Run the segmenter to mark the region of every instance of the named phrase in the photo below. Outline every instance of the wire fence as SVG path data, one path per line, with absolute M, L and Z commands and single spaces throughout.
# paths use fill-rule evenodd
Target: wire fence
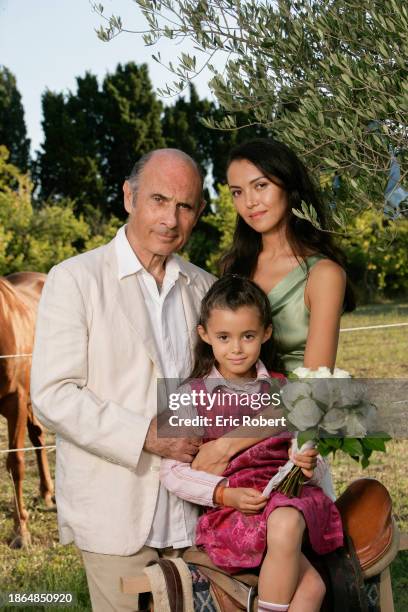
M 403 323 L 384 324 L 376 325 L 364 326 L 348 328 L 342 328 L 341 327 L 340 332 L 352 332 L 356 331 L 373 330 L 377 329 L 394 328 L 408 326 L 408 321 Z

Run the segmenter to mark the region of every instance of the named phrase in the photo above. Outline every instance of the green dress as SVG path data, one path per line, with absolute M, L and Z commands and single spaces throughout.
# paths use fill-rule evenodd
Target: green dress
M 325 257 L 321 255 L 312 255 L 291 271 L 269 292 L 268 296 L 272 311 L 273 337 L 276 343 L 279 355 L 287 373 L 300 366 L 303 366 L 305 349 L 309 326 L 310 313 L 304 302 L 304 293 L 309 272 L 313 265 Z

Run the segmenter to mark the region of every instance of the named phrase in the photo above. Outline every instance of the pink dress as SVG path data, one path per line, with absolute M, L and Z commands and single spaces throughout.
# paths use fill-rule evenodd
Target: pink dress
M 246 515 L 232 507 L 218 507 L 208 508 L 198 521 L 196 535 L 196 544 L 204 547 L 214 564 L 230 573 L 261 566 L 266 549 L 267 520 L 271 512 L 277 507 L 294 507 L 302 513 L 307 526 L 307 531 L 310 543 L 315 552 L 319 554 L 328 553 L 343 545 L 343 533 L 340 515 L 333 501 L 317 486 L 306 484 L 302 489 L 300 497 L 290 498 L 279 492 L 273 491 L 264 510 L 257 515 Z M 229 487 L 249 487 L 262 491 L 268 482 L 287 461 L 291 434 L 282 434 L 277 437 L 265 439 L 236 456 L 229 464 L 223 475 L 228 479 Z M 191 381 L 192 388 L 206 390 L 205 381 Z M 197 409 L 199 414 L 205 414 L 205 407 L 199 405 Z M 209 439 L 214 437 L 210 428 L 205 431 Z M 216 438 L 221 434 L 217 427 Z

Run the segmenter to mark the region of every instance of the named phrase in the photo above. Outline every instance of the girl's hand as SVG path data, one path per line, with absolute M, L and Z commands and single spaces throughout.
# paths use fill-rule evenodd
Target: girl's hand
M 306 450 L 301 453 L 300 452 L 294 453 L 290 448 L 289 455 L 290 459 L 292 460 L 294 464 L 302 469 L 302 473 L 308 478 L 312 478 L 314 470 L 317 464 L 317 460 L 318 450 L 314 448 Z
M 239 488 L 225 487 L 223 494 L 223 505 L 235 508 L 248 515 L 256 514 L 262 511 L 266 505 L 267 500 L 258 490 L 251 488 L 245 488 L 241 487 Z

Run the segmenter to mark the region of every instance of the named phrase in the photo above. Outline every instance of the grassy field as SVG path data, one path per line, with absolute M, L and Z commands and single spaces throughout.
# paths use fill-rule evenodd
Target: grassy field
M 90 610 L 85 577 L 77 550 L 71 546 L 59 546 L 55 513 L 44 511 L 37 499 L 38 481 L 35 459 L 32 453 L 27 453 L 26 463 L 25 499 L 30 515 L 30 526 L 33 544 L 29 550 L 19 551 L 10 550 L 7 544 L 12 531 L 12 484 L 5 468 L 5 459 L 0 461 L 0 591 L 71 592 L 76 594 L 77 604 L 68 610 L 83 611 Z M 342 333 L 337 365 L 351 371 L 355 376 L 408 378 L 408 366 L 407 353 L 408 328 L 388 328 L 390 329 L 350 332 Z M 408 441 L 394 441 L 387 444 L 388 454 L 377 453 L 368 469 L 364 470 L 364 475 L 374 476 L 383 482 L 391 492 L 396 517 L 401 530 L 408 533 L 408 479 L 406 466 L 408 462 Z M 344 328 L 369 325 L 408 322 L 408 302 L 361 307 L 353 314 L 343 316 L 342 324 Z M 408 552 L 400 553 L 392 565 L 393 588 L 396 612 L 408 611 Z M 332 464 L 337 493 L 341 492 L 349 482 L 362 474 L 353 461 L 339 456 Z M 7 448 L 5 420 L 0 420 L 0 449 Z M 51 450 L 49 456 L 52 472 L 54 469 L 54 454 Z M 48 435 L 47 443 L 52 443 L 52 436 Z M 20 608 L 20 610 L 34 610 L 31 608 Z M 35 610 L 43 610 L 38 605 Z

